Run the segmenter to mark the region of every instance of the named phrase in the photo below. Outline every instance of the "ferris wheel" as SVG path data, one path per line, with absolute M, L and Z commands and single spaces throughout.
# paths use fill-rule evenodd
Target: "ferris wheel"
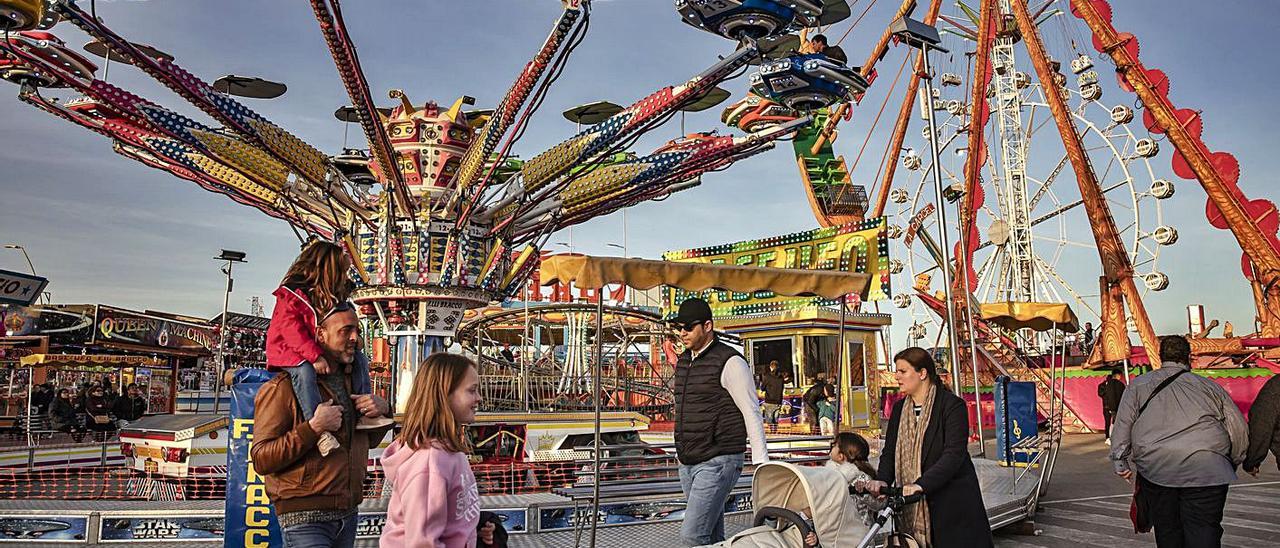
M 1030 63 L 1014 55 L 1011 45 L 997 43 L 994 49 L 992 84 L 986 95 L 992 118 L 986 129 L 988 149 L 982 168 L 982 204 L 974 219 L 980 235 L 972 263 L 976 279 L 972 296 L 979 301 L 1068 302 L 1083 322 L 1100 323 L 1100 260 L 1078 186 L 1041 85 L 1028 72 Z M 1091 58 L 1078 52 L 1058 75 L 1060 86 L 1143 293 L 1167 289 L 1171 280 L 1160 268 L 1161 249 L 1178 242 L 1178 230 L 1163 217 L 1161 203 L 1174 195 L 1174 184 L 1158 174 L 1150 161 L 1160 153 L 1160 143 L 1134 120 L 1134 107 L 1124 101 L 1107 102 Z M 942 294 L 941 254 L 935 208 L 951 206 L 962 197 L 968 123 L 973 110 L 967 82 L 954 72 L 935 75 L 940 84 L 934 91 L 934 111 L 929 113 L 923 92 L 913 115 L 935 117 L 945 204 L 938 204 L 933 188 L 928 126 L 905 150 L 901 160 L 905 172 L 889 192 L 890 237 L 899 244 L 890 268 L 898 291 L 892 303 L 912 316 L 906 334 L 912 342 L 932 343 L 944 321 L 914 294 Z

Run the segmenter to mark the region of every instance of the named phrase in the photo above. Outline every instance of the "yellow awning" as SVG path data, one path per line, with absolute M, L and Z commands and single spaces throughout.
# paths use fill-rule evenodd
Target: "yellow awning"
M 1056 328 L 1062 331 L 1074 333 L 1079 329 L 1078 319 L 1067 303 L 1007 302 L 981 304 L 981 318 L 1007 329 L 1015 330 L 1029 328 L 1035 331 L 1045 331 Z
M 786 296 L 807 296 L 814 295 L 833 299 L 852 294 L 867 295 L 871 274 L 833 271 L 788 269 L 604 257 L 591 257 L 580 255 L 555 255 L 541 262 L 540 280 L 543 285 L 574 282 L 581 287 L 599 288 L 609 284 L 623 284 L 638 289 L 649 289 L 661 285 L 672 286 L 691 291 L 714 289 L 742 292 L 769 291 Z
M 165 363 L 160 359 L 138 356 L 106 355 L 50 354 L 34 354 L 20 358 L 20 365 L 24 367 L 39 366 L 88 366 L 111 367 L 125 367 L 138 366 L 159 367 Z

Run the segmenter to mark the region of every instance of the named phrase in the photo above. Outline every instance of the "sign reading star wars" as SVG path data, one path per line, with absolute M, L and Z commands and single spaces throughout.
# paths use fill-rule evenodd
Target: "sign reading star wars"
M 865 302 L 887 299 L 889 291 L 889 259 L 885 217 L 860 222 L 761 239 L 665 253 L 663 257 L 666 261 L 808 270 L 824 270 L 872 274 Z M 686 299 L 697 296 L 707 300 L 716 318 L 765 313 L 774 313 L 788 309 L 815 305 L 835 306 L 839 299 L 780 296 L 767 290 L 750 293 L 711 290 L 692 292 L 676 288 L 666 288 L 667 309 L 673 310 Z
M 103 542 L 126 542 L 138 540 L 167 540 L 222 539 L 224 530 L 224 516 L 172 517 L 125 517 L 103 516 L 100 538 Z

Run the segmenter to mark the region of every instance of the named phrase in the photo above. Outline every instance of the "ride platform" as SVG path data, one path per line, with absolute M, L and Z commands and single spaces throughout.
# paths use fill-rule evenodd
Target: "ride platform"
M 148 541 L 146 535 L 176 528 L 184 545 L 215 546 L 222 544 L 223 500 L 167 502 L 49 500 L 0 500 L 0 532 L 28 531 L 30 536 L 6 542 L 38 542 L 43 546 L 82 546 L 128 544 L 133 547 L 172 546 L 175 539 Z M 552 548 L 589 546 L 590 527 L 577 525 L 572 518 L 584 503 L 554 493 L 481 496 L 481 507 L 505 517 L 512 547 Z M 1032 517 L 1041 469 L 1004 467 L 992 460 L 973 459 L 993 530 Z M 633 500 L 610 500 L 608 507 L 627 505 L 636 516 L 647 512 L 646 519 L 625 523 L 604 523 L 597 525 L 596 546 L 652 545 L 657 546 L 678 546 L 682 510 L 662 511 L 662 507 L 681 504 L 666 497 L 637 497 Z M 386 496 L 380 499 L 369 499 L 361 507 L 357 546 L 377 546 L 377 537 L 385 520 Z M 726 514 L 726 533 L 732 535 L 751 526 L 752 511 L 740 510 Z

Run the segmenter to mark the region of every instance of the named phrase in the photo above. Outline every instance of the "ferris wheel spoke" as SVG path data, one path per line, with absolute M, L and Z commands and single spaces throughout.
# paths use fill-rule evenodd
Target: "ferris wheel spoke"
M 1051 277 L 1058 280 L 1059 284 L 1065 284 L 1048 266 L 1043 260 L 1037 257 L 1033 264 L 1035 269 L 1043 279 L 1047 279 Z M 1054 284 L 1046 283 L 1041 283 L 1039 289 L 1047 298 L 1050 302 L 1064 302 L 1064 300 Z
M 1043 273 L 1048 275 L 1053 279 L 1071 295 L 1077 303 L 1094 315 L 1096 317 L 1101 317 L 1101 315 L 1088 300 L 1084 299 L 1082 295 L 1079 294 L 1059 276 L 1055 269 L 1044 263 L 1037 257 L 1038 268 Z
M 982 295 L 980 299 L 984 302 L 989 302 L 989 295 L 994 284 L 991 283 L 991 276 L 997 275 L 997 271 L 1003 269 L 1004 257 L 1004 252 L 1003 248 L 998 248 L 995 253 L 988 256 L 987 261 L 985 261 L 979 274 L 978 286 L 982 291 Z M 996 265 L 999 267 L 993 269 L 991 265 Z
M 1064 153 L 1062 157 L 1056 165 L 1054 169 L 1041 185 L 1030 201 L 1028 207 L 1028 211 L 1034 211 L 1040 201 L 1047 193 L 1053 183 L 1066 166 L 1069 157 Z
M 1073 241 L 1065 238 L 1060 239 L 1052 238 L 1047 236 L 1037 235 L 1033 233 L 1032 238 L 1036 240 L 1053 243 L 1058 243 L 1062 245 L 1082 248 L 1087 249 L 1096 249 L 1096 244 Z
M 1111 198 L 1107 198 L 1107 203 L 1116 206 L 1129 211 L 1134 211 L 1134 204 L 1130 202 L 1124 202 Z

